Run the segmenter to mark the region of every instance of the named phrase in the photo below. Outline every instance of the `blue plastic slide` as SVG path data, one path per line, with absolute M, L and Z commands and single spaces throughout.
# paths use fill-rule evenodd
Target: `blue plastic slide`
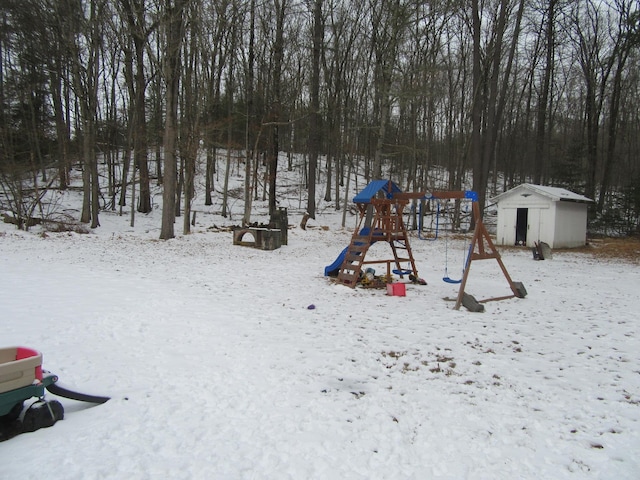
M 341 252 L 333 263 L 325 267 L 324 272 L 324 276 L 336 276 L 344 260 L 346 254 L 350 246 L 346 246 Z
M 347 246 L 338 256 L 334 262 L 330 265 L 325 267 L 324 274 L 326 276 L 336 276 L 345 257 L 350 246 Z M 359 235 L 362 236 L 368 236 L 370 231 L 370 227 L 365 227 L 360 230 Z M 382 232 L 378 230 L 374 230 L 374 234 L 371 240 L 372 244 L 377 241 L 376 236 L 382 236 Z M 355 245 L 361 245 L 365 242 L 356 242 Z

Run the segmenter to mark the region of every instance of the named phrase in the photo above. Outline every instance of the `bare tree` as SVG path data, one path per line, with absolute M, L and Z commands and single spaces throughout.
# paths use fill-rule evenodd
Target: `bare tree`
M 78 29 L 83 35 L 69 39 L 68 45 L 71 50 L 73 85 L 80 108 L 82 148 L 83 154 L 83 205 L 80 221 L 84 223 L 91 223 L 91 229 L 99 226 L 98 214 L 99 210 L 100 190 L 97 161 L 96 142 L 96 125 L 98 106 L 100 56 L 102 52 L 102 39 L 103 17 L 105 6 L 104 0 L 90 0 L 86 18 L 81 11 L 76 11 L 76 17 L 81 23 Z
M 147 213 L 151 211 L 150 181 L 148 163 L 148 147 L 146 109 L 146 96 L 147 80 L 145 68 L 145 52 L 148 47 L 148 38 L 156 27 L 156 23 L 148 24 L 148 8 L 146 0 L 119 0 L 119 10 L 133 45 L 133 49 L 125 48 L 125 53 L 128 57 L 128 61 L 135 65 L 133 72 L 133 82 L 128 83 L 130 91 L 130 107 L 134 111 L 130 117 L 133 122 L 132 129 L 134 161 L 134 168 L 139 170 L 140 191 L 137 210 L 142 213 Z
M 244 146 L 245 203 L 242 223 L 250 222 L 252 198 L 261 190 L 272 214 L 278 202 L 276 191 L 279 155 L 286 153 L 290 170 L 296 152 L 304 154 L 308 197 L 302 200 L 311 215 L 317 214 L 317 182 L 325 181 L 324 201 L 339 200 L 349 165 L 355 180 L 388 175 L 410 189 L 425 189 L 436 183 L 446 188 L 463 189 L 470 168 L 482 203 L 488 193 L 521 181 L 549 182 L 572 186 L 597 199 L 602 218 L 611 212 L 607 204 L 628 195 L 640 166 L 640 146 L 634 134 L 636 123 L 638 0 L 445 0 L 437 3 L 412 0 L 271 0 L 264 2 L 233 0 L 206 2 L 183 0 L 6 0 L 0 3 L 0 168 L 25 170 L 41 189 L 50 182 L 41 180 L 57 172 L 61 189 L 67 185 L 71 157 L 81 150 L 85 192 L 82 219 L 97 227 L 101 198 L 96 145 L 106 146 L 108 196 L 113 199 L 119 187 L 121 208 L 129 185 L 140 183 L 140 202 L 134 187 L 131 213 L 151 210 L 148 148 L 154 140 L 156 163 L 163 152 L 156 133 L 163 130 L 167 172 L 157 167 L 155 172 L 168 178 L 162 236 L 170 239 L 175 216 L 186 213 L 184 231 L 188 233 L 201 140 L 207 155 L 204 203 L 213 204 L 216 149 L 227 145 L 228 175 L 232 175 L 232 151 Z M 223 198 L 226 215 L 230 204 Z
M 364 43 L 365 35 L 363 31 L 366 18 L 361 14 L 365 9 L 365 0 L 360 0 L 347 3 L 333 0 L 327 4 L 326 13 L 327 35 L 327 44 L 323 46 L 321 61 L 323 71 L 324 87 L 327 91 L 324 95 L 326 118 L 322 131 L 330 141 L 324 142 L 324 152 L 327 156 L 326 169 L 326 185 L 324 199 L 327 203 L 332 200 L 332 187 L 334 190 L 336 211 L 340 209 L 340 186 L 344 184 L 344 158 L 347 150 L 352 152 L 357 142 L 359 120 L 354 117 L 359 107 L 354 97 L 354 91 L 358 88 L 368 49 Z
M 163 61 L 163 74 L 166 85 L 166 112 L 164 146 L 164 171 L 165 177 L 164 182 L 162 220 L 160 239 L 169 239 L 174 238 L 175 209 L 177 184 L 177 168 L 176 153 L 178 102 L 181 62 L 181 50 L 184 33 L 184 10 L 189 0 L 165 0 L 164 7 L 165 50 Z
M 323 0 L 314 0 L 313 7 L 312 38 L 312 68 L 310 95 L 310 103 L 309 148 L 309 164 L 307 212 L 309 217 L 315 219 L 316 209 L 316 203 L 315 199 L 316 191 L 316 173 L 318 161 L 318 157 L 321 146 L 321 132 L 320 93 L 320 64 L 323 41 L 323 33 L 324 29 L 322 13 L 323 4 Z
M 374 63 L 374 87 L 375 91 L 374 106 L 374 120 L 377 125 L 376 132 L 376 143 L 374 153 L 373 178 L 382 178 L 382 157 L 392 99 L 393 74 L 398 60 L 399 50 L 405 39 L 411 19 L 411 10 L 408 3 L 402 0 L 384 1 L 370 0 L 371 12 L 371 32 L 372 36 L 371 45 Z
M 249 13 L 250 19 L 248 34 L 249 34 L 248 45 L 245 86 L 246 110 L 245 137 L 245 163 L 244 202 L 243 225 L 248 225 L 250 222 L 252 202 L 251 187 L 252 164 L 258 160 L 254 159 L 256 152 L 253 146 L 253 132 L 255 117 L 254 105 L 255 51 L 255 0 L 251 0 Z
M 275 35 L 272 47 L 273 57 L 273 65 L 271 73 L 271 82 L 272 96 L 270 110 L 269 121 L 271 134 L 270 137 L 270 145 L 267 162 L 268 166 L 268 187 L 269 197 L 268 202 L 270 215 L 274 214 L 276 210 L 277 195 L 276 191 L 279 149 L 280 145 L 279 139 L 282 105 L 282 87 L 281 83 L 282 79 L 283 58 L 284 46 L 284 35 L 285 21 L 287 9 L 287 0 L 273 0 L 275 19 Z
M 592 0 L 580 0 L 574 4 L 570 15 L 572 39 L 578 55 L 578 59 L 583 78 L 583 83 L 585 92 L 584 101 L 586 141 L 586 160 L 585 195 L 590 198 L 595 198 L 596 194 L 599 160 L 598 150 L 601 124 L 601 117 L 607 84 L 616 58 L 609 49 L 606 40 L 608 29 L 605 23 L 605 15 L 599 2 Z
M 68 187 L 70 162 L 69 155 L 70 133 L 70 126 L 66 119 L 65 110 L 64 91 L 71 82 L 68 74 L 69 70 L 69 53 L 66 45 L 67 33 L 70 27 L 69 17 L 76 14 L 67 2 L 52 2 L 52 14 L 50 18 L 52 34 L 50 36 L 51 53 L 49 57 L 50 63 L 49 72 L 51 84 L 51 96 L 53 107 L 58 145 L 58 182 L 60 190 L 64 190 Z
M 474 93 L 472 119 L 473 126 L 471 147 L 473 162 L 473 189 L 478 192 L 479 202 L 484 208 L 490 169 L 496 156 L 498 136 L 503 122 L 504 108 L 508 97 L 510 76 L 519 36 L 521 21 L 524 9 L 524 0 L 499 0 L 496 12 L 480 12 L 478 0 L 472 0 L 473 40 L 474 47 L 473 60 Z M 485 47 L 484 55 L 482 54 L 481 37 L 482 24 L 481 19 L 489 16 L 493 19 L 489 42 Z M 508 49 L 503 46 L 513 7 L 516 7 L 515 20 L 511 34 L 511 41 Z
M 543 78 L 539 96 L 536 127 L 536 134 L 534 164 L 534 183 L 541 184 L 543 177 L 545 163 L 546 149 L 548 111 L 552 78 L 554 69 L 555 41 L 556 7 L 558 0 L 548 0 L 547 8 L 543 15 L 545 51 L 545 67 L 543 73 Z
M 223 198 L 222 213 L 225 218 L 231 212 L 228 212 L 229 178 L 231 172 L 231 162 L 232 152 L 238 150 L 236 142 L 234 138 L 236 86 L 236 76 L 238 76 L 236 62 L 236 52 L 238 49 L 238 39 L 243 18 L 243 13 L 235 1 L 229 7 L 228 17 L 231 25 L 225 43 L 225 51 L 227 52 L 226 97 L 227 103 L 226 108 L 227 112 L 226 125 L 226 164 L 223 189 Z
M 182 92 L 180 100 L 180 109 L 181 117 L 179 126 L 180 132 L 179 147 L 184 179 L 184 201 L 183 234 L 190 234 L 192 204 L 195 193 L 195 184 L 196 168 L 201 138 L 201 121 L 205 104 L 203 67 L 203 44 L 206 44 L 202 15 L 202 2 L 195 0 L 191 0 L 186 11 L 187 17 L 183 50 L 184 64 L 182 69 Z M 179 214 L 178 208 L 175 215 Z
M 602 176 L 597 204 L 597 213 L 603 213 L 605 199 L 610 187 L 613 170 L 617 154 L 618 126 L 623 84 L 623 78 L 625 74 L 625 67 L 633 49 L 640 45 L 640 39 L 638 35 L 638 21 L 640 12 L 632 9 L 635 2 L 628 0 L 617 0 L 614 5 L 617 10 L 617 17 L 616 28 L 611 30 L 613 46 L 611 53 L 613 60 L 613 76 L 609 103 L 608 122 L 606 145 L 606 151 L 603 163 Z

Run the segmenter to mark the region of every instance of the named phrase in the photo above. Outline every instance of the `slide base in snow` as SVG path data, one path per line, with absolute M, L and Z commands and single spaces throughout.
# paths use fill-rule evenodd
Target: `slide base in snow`
M 347 245 L 341 252 L 336 259 L 332 264 L 325 267 L 324 271 L 324 275 L 334 277 L 338 275 L 339 271 L 349 247 Z

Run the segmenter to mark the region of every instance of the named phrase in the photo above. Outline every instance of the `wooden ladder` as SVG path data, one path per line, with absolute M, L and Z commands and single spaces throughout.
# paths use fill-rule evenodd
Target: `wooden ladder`
M 393 252 L 396 269 L 402 272 L 410 270 L 417 278 L 417 271 L 409 242 L 408 243 L 406 231 L 405 230 L 402 234 L 397 236 L 394 241 L 389 242 Z M 400 265 L 404 262 L 409 262 L 411 268 L 404 268 Z M 404 257 L 400 257 L 398 250 L 403 250 L 407 252 Z M 403 277 L 404 273 L 400 273 L 400 277 Z
M 355 287 L 356 283 L 358 282 L 366 254 L 371 244 L 371 235 L 364 235 L 354 234 L 349 245 L 337 277 L 338 282 L 351 287 Z

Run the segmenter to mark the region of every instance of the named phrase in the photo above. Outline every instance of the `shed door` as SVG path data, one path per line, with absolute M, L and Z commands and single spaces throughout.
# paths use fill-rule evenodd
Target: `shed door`
M 528 220 L 528 208 L 517 208 L 516 231 L 516 238 L 515 245 L 526 245 L 527 240 Z

